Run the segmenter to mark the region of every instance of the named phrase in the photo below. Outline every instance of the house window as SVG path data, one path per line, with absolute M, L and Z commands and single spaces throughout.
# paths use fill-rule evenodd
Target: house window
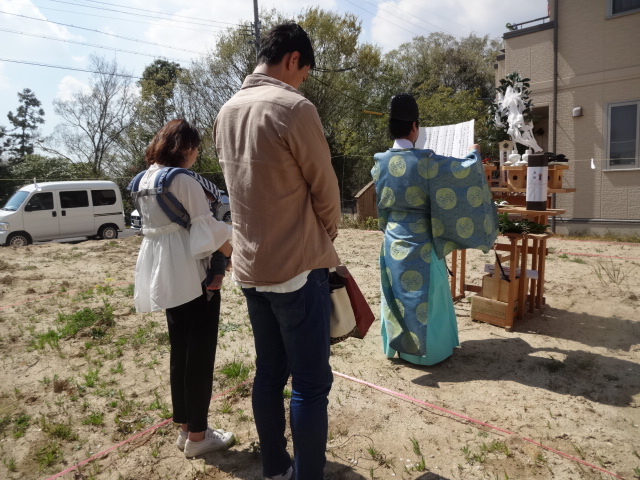
M 611 17 L 612 16 L 635 12 L 640 12 L 640 0 L 607 0 L 607 16 Z
M 639 156 L 640 132 L 640 101 L 611 104 L 608 107 L 608 166 L 609 170 L 618 169 L 640 168 Z

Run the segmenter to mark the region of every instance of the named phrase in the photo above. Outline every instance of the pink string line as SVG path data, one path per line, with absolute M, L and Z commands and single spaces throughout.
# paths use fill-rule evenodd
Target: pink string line
M 107 449 L 95 454 L 87 459 L 52 476 L 45 480 L 53 480 L 82 466 L 96 459 L 101 457 L 114 450 L 130 442 L 171 422 L 173 418 L 170 418 L 159 423 L 145 430 L 140 432 L 129 438 Z M 247 379 L 247 380 L 227 390 L 212 397 L 211 400 L 214 400 L 238 388 L 252 380 L 253 379 Z
M 38 297 L 33 298 L 29 298 L 26 300 L 12 304 L 4 306 L 0 306 L 0 311 L 13 307 L 28 303 L 58 296 L 59 295 L 68 294 L 85 291 L 81 289 L 71 290 L 63 292 L 59 292 L 49 295 Z M 118 286 L 131 284 L 133 282 L 125 282 L 121 283 L 113 284 L 113 286 Z
M 518 435 L 513 432 L 494 426 L 452 411 L 414 398 L 401 393 L 390 390 L 354 377 L 351 377 L 333 370 L 333 374 L 357 383 L 364 385 L 382 392 L 389 395 L 414 403 L 452 415 L 463 419 L 501 432 L 510 435 Z M 547 446 L 525 437 L 520 437 L 521 439 L 571 460 L 582 464 L 590 468 L 595 469 L 619 479 L 624 480 L 624 478 L 617 475 L 604 469 L 572 456 Z

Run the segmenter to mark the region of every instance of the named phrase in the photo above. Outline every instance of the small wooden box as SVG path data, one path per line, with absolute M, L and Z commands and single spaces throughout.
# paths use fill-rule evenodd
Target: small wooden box
M 513 320 L 518 311 L 518 295 L 521 278 L 516 278 L 510 282 L 489 274 L 484 276 L 482 280 L 482 291 L 481 296 L 477 295 L 471 298 L 471 319 L 486 322 L 494 325 L 511 328 L 513 324 Z
M 548 189 L 562 189 L 563 177 L 564 171 L 568 169 L 568 165 L 550 165 L 548 168 Z
M 492 185 L 493 175 L 493 171 L 494 173 L 497 169 L 496 165 L 491 164 L 485 164 L 483 165 L 485 176 L 487 181 L 487 185 L 490 186 Z
M 508 303 L 483 297 L 476 295 L 471 298 L 471 316 L 472 320 L 478 320 L 498 326 L 511 328 L 513 324 L 513 320 L 518 310 L 518 306 L 517 302 L 513 302 L 512 306 Z
M 497 282 L 496 282 L 492 274 L 489 274 L 482 277 L 482 297 L 497 300 L 501 302 L 509 302 L 509 293 L 512 282 L 501 279 Z M 513 282 L 514 283 L 513 288 L 514 296 L 513 300 L 517 299 L 517 296 L 520 278 L 516 278 Z
M 507 183 L 508 187 L 515 189 L 526 189 L 527 183 L 526 179 L 527 169 L 527 165 L 519 165 L 517 166 L 503 166 L 502 168 L 506 171 L 507 175 Z

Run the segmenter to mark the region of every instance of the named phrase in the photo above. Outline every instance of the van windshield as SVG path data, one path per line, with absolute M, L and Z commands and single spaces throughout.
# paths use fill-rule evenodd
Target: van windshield
M 1 210 L 10 211 L 17 211 L 29 194 L 29 192 L 25 191 L 17 191 L 7 202 Z

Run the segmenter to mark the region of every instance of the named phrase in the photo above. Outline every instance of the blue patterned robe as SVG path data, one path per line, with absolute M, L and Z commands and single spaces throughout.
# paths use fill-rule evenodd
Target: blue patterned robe
M 446 359 L 459 344 L 457 325 L 444 258 L 455 249 L 478 248 L 487 253 L 496 239 L 498 222 L 496 210 L 478 153 L 473 151 L 464 159 L 440 156 L 429 150 L 391 148 L 387 152 L 375 154 L 375 164 L 371 172 L 376 186 L 380 229 L 385 233 L 380 259 L 382 295 L 381 309 L 383 348 L 389 359 L 398 353 L 400 357 L 415 364 L 432 365 Z

